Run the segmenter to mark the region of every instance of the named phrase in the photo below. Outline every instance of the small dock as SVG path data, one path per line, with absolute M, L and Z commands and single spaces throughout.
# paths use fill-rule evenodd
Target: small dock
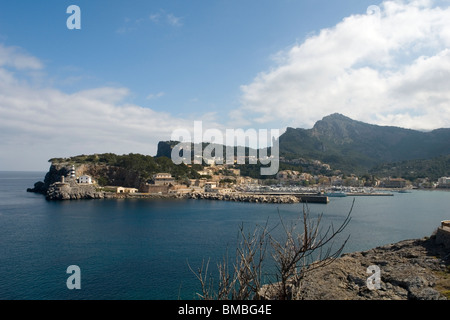
M 296 195 L 302 203 L 319 203 L 326 204 L 330 202 L 328 196 L 320 195 Z

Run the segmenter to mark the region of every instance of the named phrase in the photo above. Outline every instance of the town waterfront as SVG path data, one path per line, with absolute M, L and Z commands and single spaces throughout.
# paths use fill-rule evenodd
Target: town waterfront
M 210 269 L 214 269 L 216 264 L 236 243 L 239 226 L 243 223 L 246 229 L 250 231 L 258 224 L 277 224 L 280 215 L 286 221 L 300 216 L 303 204 L 263 204 L 221 201 L 179 199 L 162 200 L 140 199 L 114 199 L 67 201 L 46 201 L 44 196 L 25 191 L 44 176 L 44 172 L 0 172 L 0 299 L 194 299 L 199 287 L 194 275 L 189 269 L 188 262 L 194 270 L 201 266 L 202 260 L 211 259 Z M 427 191 L 414 190 L 410 193 L 396 193 L 391 197 L 331 197 L 329 204 L 309 204 L 312 218 L 323 212 L 322 224 L 325 228 L 330 224 L 339 225 L 347 214 L 354 198 L 355 202 L 350 223 L 335 244 L 351 235 L 344 252 L 365 250 L 384 244 L 431 235 L 442 220 L 450 218 L 450 192 L 441 190 Z M 79 265 L 81 272 L 81 290 L 69 290 L 66 286 L 67 275 L 66 270 L 69 265 Z

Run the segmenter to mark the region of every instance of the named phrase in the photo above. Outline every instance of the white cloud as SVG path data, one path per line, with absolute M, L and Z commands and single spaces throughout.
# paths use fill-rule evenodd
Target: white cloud
M 339 112 L 359 120 L 386 125 L 393 125 L 421 129 L 430 129 L 440 127 L 450 127 L 450 50 L 450 9 L 433 6 L 431 1 L 386 1 L 381 4 L 379 14 L 368 9 L 368 14 L 351 15 L 332 28 L 322 30 L 316 35 L 308 37 L 303 43 L 294 46 L 276 55 L 276 65 L 271 70 L 258 74 L 252 83 L 242 86 L 241 108 L 230 113 L 237 119 L 251 116 L 255 123 L 281 122 L 294 127 L 309 127 L 325 115 Z
M 178 27 L 183 26 L 182 18 L 176 16 L 172 13 L 168 13 L 164 10 L 162 8 L 159 12 L 153 13 L 149 15 L 149 20 L 157 24 L 167 24 L 171 26 Z
M 153 13 L 155 14 L 151 14 L 149 17 L 150 20 L 155 23 L 158 23 L 160 19 L 161 14 L 159 13 Z
M 167 21 L 170 25 L 178 27 L 183 25 L 180 17 L 176 17 L 174 14 L 170 13 L 166 15 L 166 17 Z
M 0 67 L 11 67 L 20 70 L 38 70 L 43 68 L 43 64 L 36 58 L 24 52 L 20 48 L 16 47 L 10 47 L 0 46 Z
M 180 127 L 189 128 L 193 126 L 193 121 L 174 117 L 167 113 L 156 111 L 125 102 L 130 93 L 128 88 L 101 87 L 69 94 L 53 88 L 41 88 L 28 84 L 26 71 L 19 71 L 25 68 L 42 68 L 42 64 L 38 59 L 22 53 L 19 49 L 4 46 L 0 44 L 0 151 L 0 170 L 30 170 L 37 169 L 44 170 L 48 167 L 47 160 L 53 157 L 61 157 L 93 153 L 111 152 L 122 154 L 131 152 L 154 155 L 158 141 L 169 139 L 173 130 Z M 15 70 L 6 70 L 6 66 Z
M 160 12 L 152 13 L 145 18 L 137 18 L 135 19 L 125 18 L 121 26 L 116 29 L 116 33 L 123 35 L 128 33 L 133 32 L 138 30 L 144 26 L 146 22 L 150 21 L 152 23 L 158 25 L 165 25 L 173 27 L 179 27 L 183 26 L 182 18 L 176 16 L 172 13 L 168 13 L 164 10 L 161 9 Z

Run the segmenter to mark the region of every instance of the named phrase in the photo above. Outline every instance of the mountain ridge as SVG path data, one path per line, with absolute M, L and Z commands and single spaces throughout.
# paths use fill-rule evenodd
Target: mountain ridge
M 361 174 L 367 173 L 373 168 L 382 164 L 413 160 L 419 160 L 432 159 L 450 154 L 450 128 L 441 128 L 426 132 L 393 126 L 385 126 L 367 123 L 352 119 L 339 113 L 334 113 L 324 117 L 315 123 L 311 129 L 287 127 L 285 132 L 279 138 L 280 156 L 287 160 L 291 160 L 300 158 L 317 160 L 330 165 L 334 169 L 340 170 L 348 174 L 352 173 Z M 157 157 L 165 156 L 170 158 L 172 148 L 178 143 L 174 141 L 159 141 Z
M 297 157 L 304 157 L 317 159 L 325 162 L 337 169 L 348 171 L 366 171 L 371 168 L 382 163 L 419 159 L 428 159 L 450 154 L 450 128 L 441 128 L 426 132 L 392 126 L 382 126 L 355 120 L 338 113 L 334 113 L 325 117 L 321 120 L 317 121 L 311 129 L 296 128 L 288 127 L 285 133 L 280 136 L 280 155 L 290 159 Z

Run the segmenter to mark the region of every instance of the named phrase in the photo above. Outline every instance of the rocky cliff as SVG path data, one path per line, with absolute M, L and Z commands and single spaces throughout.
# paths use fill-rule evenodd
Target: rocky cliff
M 450 154 L 450 128 L 444 128 L 426 132 L 395 127 L 375 125 L 354 120 L 340 114 L 332 114 L 318 121 L 312 129 L 294 128 L 288 128 L 279 138 L 280 155 L 290 159 L 301 158 L 316 159 L 329 164 L 334 169 L 342 170 L 347 173 L 363 173 L 377 165 L 389 162 L 398 162 L 419 159 L 431 159 Z
M 68 163 L 52 163 L 43 181 L 36 182 L 33 188 L 26 189 L 29 192 L 34 192 L 44 194 L 48 200 L 62 200 L 85 199 L 99 199 L 107 197 L 112 197 L 112 195 L 106 192 L 98 191 L 94 185 L 82 185 L 78 184 L 73 180 L 68 177 L 73 166 Z M 118 186 L 138 188 L 142 182 L 138 172 L 118 167 L 99 164 L 80 164 L 76 166 L 76 176 L 87 175 L 91 176 L 95 180 L 102 180 L 103 183 L 113 186 Z
M 52 164 L 49 169 L 49 170 L 45 176 L 44 181 L 40 181 L 35 183 L 33 188 L 28 188 L 27 191 L 30 192 L 34 192 L 39 193 L 46 194 L 52 184 L 62 181 L 62 177 L 65 177 L 69 175 L 72 166 L 66 165 L 58 165 Z
M 445 300 L 450 298 L 450 248 L 436 241 L 436 235 L 429 238 L 403 241 L 375 248 L 367 251 L 344 254 L 330 265 L 307 273 L 300 288 L 294 290 L 300 290 L 299 296 L 306 300 Z M 377 266 L 380 271 L 380 288 L 368 288 L 367 279 L 372 275 L 367 271 L 370 266 Z M 272 299 L 270 286 L 265 286 L 263 294 L 266 298 Z
M 68 182 L 62 183 L 54 183 L 50 185 L 46 193 L 46 198 L 49 200 L 68 200 L 91 199 L 100 199 L 105 198 L 106 192 L 97 191 L 93 185 L 78 185 L 74 180 L 69 180 Z

